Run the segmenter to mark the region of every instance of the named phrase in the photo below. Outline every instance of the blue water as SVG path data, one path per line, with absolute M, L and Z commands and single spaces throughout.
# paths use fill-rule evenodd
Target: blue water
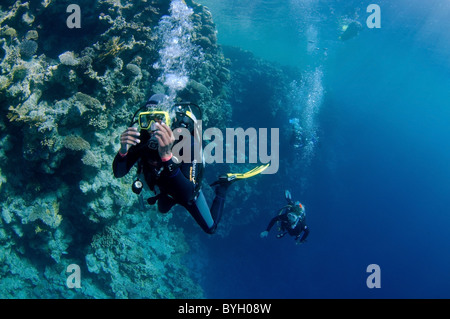
M 281 171 L 275 176 L 261 176 L 258 185 L 263 195 L 258 197 L 260 218 L 250 224 L 234 226 L 227 237 L 204 237 L 208 255 L 208 264 L 202 275 L 206 296 L 210 298 L 449 298 L 450 275 L 449 236 L 450 152 L 448 148 L 450 131 L 450 2 L 442 0 L 422 1 L 375 1 L 381 7 L 381 29 L 368 29 L 365 24 L 369 1 L 231 0 L 226 1 L 198 0 L 210 9 L 217 27 L 219 43 L 244 49 L 267 61 L 300 68 L 305 76 L 313 76 L 319 68 L 323 75 L 315 78 L 323 93 L 322 99 L 312 105 L 314 128 L 320 128 L 321 140 L 308 163 L 299 159 L 288 176 Z M 284 205 L 282 188 L 290 189 L 293 196 L 304 203 L 311 232 L 307 244 L 296 246 L 291 238 L 276 239 L 273 232 L 264 240 L 259 237 L 276 210 Z M 339 21 L 342 17 L 360 21 L 364 28 L 358 36 L 346 42 L 339 41 L 340 29 Z M 368 289 L 366 267 L 376 263 L 381 269 L 381 288 Z M 287 123 L 274 121 L 272 127 L 284 127 Z M 286 107 L 306 107 L 304 101 Z

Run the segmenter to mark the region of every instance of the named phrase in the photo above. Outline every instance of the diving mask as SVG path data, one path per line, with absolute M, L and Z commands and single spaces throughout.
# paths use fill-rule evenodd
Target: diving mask
M 170 117 L 168 112 L 162 111 L 146 111 L 148 112 L 143 112 L 139 113 L 138 122 L 141 129 L 145 130 L 149 130 L 152 132 L 156 131 L 156 123 L 164 123 L 170 127 L 171 123 Z

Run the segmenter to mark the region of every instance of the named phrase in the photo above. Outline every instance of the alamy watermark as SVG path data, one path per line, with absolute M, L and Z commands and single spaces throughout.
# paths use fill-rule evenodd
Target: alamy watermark
M 71 29 L 76 28 L 81 28 L 81 9 L 79 5 L 75 4 L 69 4 L 66 10 L 67 13 L 72 13 L 68 17 L 66 21 L 67 27 Z M 377 4 L 370 4 L 367 8 L 367 13 L 371 13 L 367 19 L 366 22 L 367 27 L 371 29 L 376 28 L 381 28 L 381 7 Z
M 367 13 L 371 13 L 367 19 L 366 22 L 367 27 L 371 29 L 376 28 L 381 28 L 381 9 L 379 5 L 375 4 L 370 4 L 367 8 Z
M 66 284 L 69 289 L 77 288 L 81 288 L 81 270 L 79 266 L 80 265 L 74 264 L 69 264 L 66 269 L 66 273 L 72 273 L 67 277 Z
M 371 274 L 366 278 L 366 284 L 369 289 L 377 288 L 381 288 L 381 267 L 377 264 L 371 264 L 366 267 L 366 272 Z M 66 269 L 66 273 L 70 273 L 67 278 L 66 282 L 66 286 L 70 289 L 77 288 L 81 288 L 81 270 L 79 265 L 75 264 L 69 264 Z
M 366 280 L 366 283 L 367 287 L 371 289 L 376 288 L 381 288 L 381 269 L 379 265 L 375 264 L 371 264 L 367 266 L 366 271 L 367 273 L 371 273 Z
M 67 7 L 66 11 L 67 13 L 71 13 L 68 17 L 66 21 L 66 23 L 67 27 L 71 29 L 76 28 L 81 28 L 81 10 L 79 5 L 75 4 L 71 4 Z
M 218 128 L 209 128 L 202 132 L 202 121 L 198 121 L 194 131 L 194 138 L 197 142 L 192 148 L 191 141 L 191 134 L 189 130 L 185 128 L 178 128 L 173 131 L 175 140 L 179 140 L 172 149 L 173 156 L 180 162 L 189 163 L 194 161 L 199 162 L 203 161 L 208 164 L 215 163 L 254 163 L 271 164 L 262 174 L 273 174 L 277 173 L 279 166 L 279 128 L 270 128 L 270 141 L 267 128 L 248 128 L 245 130 L 242 128 L 226 128 L 224 133 Z M 207 144 L 204 148 L 198 147 L 204 142 Z
M 185 129 L 178 129 L 174 131 L 175 138 L 178 139 L 182 136 L 187 137 L 173 147 L 172 154 L 179 160 L 183 162 L 190 162 L 194 160 L 199 162 L 204 160 L 207 164 L 214 163 L 224 163 L 224 158 L 226 163 L 246 163 L 247 158 L 249 163 L 257 163 L 258 161 L 264 164 L 270 163 L 270 165 L 262 174 L 274 174 L 278 171 L 279 165 L 279 128 L 270 128 L 271 137 L 269 144 L 268 137 L 268 128 L 262 128 L 257 129 L 253 128 L 249 128 L 245 130 L 241 128 L 226 128 L 225 135 L 217 128 L 209 128 L 202 134 L 201 125 L 201 121 L 199 121 L 200 129 L 196 130 L 196 137 L 199 142 L 209 142 L 204 149 L 194 150 L 194 154 L 191 153 L 190 136 L 190 132 Z M 71 4 L 67 6 L 66 12 L 71 14 L 67 17 L 66 24 L 69 29 L 81 28 L 81 9 L 79 5 L 75 4 Z M 367 12 L 371 13 L 367 18 L 366 23 L 368 28 L 381 28 L 381 9 L 379 5 L 375 4 L 370 4 L 367 8 Z M 246 154 L 246 140 L 248 140 L 248 158 Z M 270 147 L 270 154 L 267 152 Z

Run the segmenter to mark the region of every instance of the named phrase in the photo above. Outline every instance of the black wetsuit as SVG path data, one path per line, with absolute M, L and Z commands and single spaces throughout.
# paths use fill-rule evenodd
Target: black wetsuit
M 270 231 L 276 222 L 280 222 L 281 233 L 276 237 L 281 238 L 287 233 L 292 236 L 294 236 L 296 240 L 300 238 L 300 242 L 304 242 L 309 234 L 309 229 L 306 223 L 306 218 L 304 217 L 298 221 L 294 228 L 290 223 L 287 216 L 290 211 L 289 206 L 282 209 L 283 212 L 276 216 L 272 219 L 267 227 L 266 231 Z M 300 237 L 303 231 L 303 234 L 301 238 Z
M 155 192 L 155 185 L 159 188 L 159 194 L 157 194 L 158 210 L 162 213 L 167 213 L 175 204 L 179 204 L 186 208 L 192 216 L 205 232 L 210 234 L 214 233 L 220 220 L 222 213 L 227 189 L 228 185 L 219 185 L 216 189 L 216 195 L 210 210 L 207 204 L 201 188 L 201 179 L 203 171 L 203 163 L 195 161 L 194 151 L 190 163 L 177 163 L 175 157 L 166 162 L 162 162 L 157 149 L 157 144 L 156 140 L 150 138 L 150 133 L 146 130 L 141 130 L 140 143 L 130 147 L 126 155 L 117 154 L 113 163 L 113 167 L 114 177 L 119 178 L 125 176 L 136 163 L 141 166 L 141 172 L 144 176 L 147 184 L 151 190 Z M 193 136 L 191 143 L 191 149 L 195 150 L 198 145 Z

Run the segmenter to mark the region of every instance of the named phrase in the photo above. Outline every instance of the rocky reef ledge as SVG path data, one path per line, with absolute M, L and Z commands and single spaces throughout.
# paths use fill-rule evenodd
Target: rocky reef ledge
M 67 2 L 57 0 L 19 1 L 3 0 L 0 9 L 0 298 L 202 298 L 204 292 L 192 279 L 182 260 L 188 249 L 182 230 L 170 223 L 171 214 L 160 216 L 150 208 L 145 212 L 140 211 L 136 198 L 130 188 L 131 178 L 113 179 L 111 164 L 119 143 L 118 139 L 134 112 L 151 93 L 164 92 L 164 85 L 159 79 L 161 71 L 154 67 L 158 60 L 161 40 L 158 24 L 162 17 L 169 14 L 170 0 L 116 0 L 78 1 L 81 12 L 81 28 L 67 28 Z M 179 98 L 196 101 L 204 110 L 206 125 L 225 125 L 231 113 L 225 84 L 229 79 L 228 63 L 217 44 L 215 27 L 210 12 L 204 7 L 190 0 L 185 3 L 193 10 L 191 40 L 203 53 L 202 63 L 191 73 L 186 88 L 179 92 Z M 71 289 L 66 286 L 67 267 L 72 264 L 80 265 L 81 289 Z

